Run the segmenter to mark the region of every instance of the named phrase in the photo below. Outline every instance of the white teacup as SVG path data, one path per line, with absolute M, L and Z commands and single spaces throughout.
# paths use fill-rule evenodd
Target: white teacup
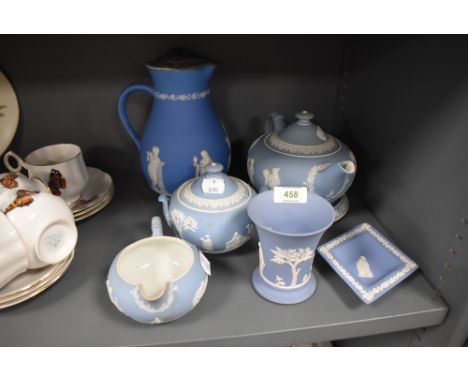
M 77 230 L 72 212 L 66 202 L 61 198 L 48 193 L 22 190 L 9 190 L 0 194 L 0 208 L 15 229 L 25 247 L 28 261 L 28 268 L 38 268 L 57 263 L 65 259 L 73 250 L 77 241 Z M 4 233 L 0 232 L 0 236 Z
M 29 190 L 46 192 L 51 193 L 51 191 L 47 184 L 40 179 L 36 177 L 30 179 L 23 175 L 18 173 L 4 173 L 0 175 L 0 194 L 6 191 L 11 190 L 17 190 L 22 189 Z
M 27 170 L 30 179 L 37 177 L 46 183 L 54 195 L 60 196 L 68 202 L 72 202 L 79 198 L 81 192 L 87 184 L 89 177 L 80 147 L 73 144 L 55 144 L 38 149 L 27 155 L 24 160 L 12 151 L 7 152 L 4 157 L 4 163 L 8 170 L 13 173 L 19 173 L 23 167 Z M 17 162 L 15 167 L 10 161 L 12 157 Z
M 11 280 L 28 269 L 28 259 L 26 247 L 19 236 L 15 228 L 4 213 L 0 213 L 0 289 Z

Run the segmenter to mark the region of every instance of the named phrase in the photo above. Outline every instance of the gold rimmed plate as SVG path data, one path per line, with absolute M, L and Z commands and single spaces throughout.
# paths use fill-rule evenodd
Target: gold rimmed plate
M 0 309 L 12 306 L 29 299 L 37 295 L 45 290 L 61 278 L 68 269 L 74 257 L 74 250 L 68 258 L 57 264 L 37 270 L 30 270 L 20 275 L 3 287 L 0 291 Z
M 74 214 L 91 209 L 99 205 L 104 198 L 106 198 L 113 188 L 113 182 L 111 176 L 103 171 L 92 167 L 87 167 L 89 179 L 87 184 L 77 200 L 70 204 L 70 207 Z
M 96 214 L 106 207 L 111 201 L 113 197 L 113 193 L 114 192 L 110 193 L 108 197 L 102 201 L 99 205 L 92 209 L 78 214 L 75 214 L 75 222 L 78 222 L 92 216 Z

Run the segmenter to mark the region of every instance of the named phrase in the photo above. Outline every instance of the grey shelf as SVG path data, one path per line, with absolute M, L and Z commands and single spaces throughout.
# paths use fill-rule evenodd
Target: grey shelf
M 106 274 L 111 261 L 120 249 L 134 241 L 149 235 L 151 216 L 162 213 L 155 196 L 136 173 L 112 173 L 116 184 L 116 193 L 111 204 L 97 215 L 79 224 L 79 241 L 76 252 L 76 257 L 69 270 L 59 282 L 40 295 L 17 306 L 0 311 L 0 346 L 87 346 L 206 345 L 256 346 L 305 344 L 311 342 L 343 339 L 404 330 L 441 324 L 447 312 L 447 307 L 433 292 L 432 288 L 419 271 L 372 305 L 363 304 L 342 280 L 317 256 L 315 262 L 315 272 L 318 282 L 317 291 L 309 301 L 293 306 L 276 305 L 260 298 L 251 287 L 250 277 L 258 262 L 256 239 L 252 240 L 235 253 L 218 257 L 211 256 L 212 274 L 205 296 L 193 311 L 179 320 L 160 326 L 150 326 L 137 323 L 119 313 L 109 301 L 105 285 Z M 326 233 L 323 242 L 365 221 L 386 232 L 356 197 L 350 196 L 351 209 L 349 214 Z M 165 233 L 170 234 L 169 228 L 165 225 Z

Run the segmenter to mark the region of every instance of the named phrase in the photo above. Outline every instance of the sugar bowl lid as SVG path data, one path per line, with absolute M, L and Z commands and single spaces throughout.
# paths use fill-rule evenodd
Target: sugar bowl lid
M 314 115 L 306 110 L 294 114 L 298 120 L 279 132 L 274 132 L 267 135 L 265 142 L 270 148 L 281 153 L 300 156 L 317 156 L 326 155 L 335 152 L 339 147 L 339 142 L 333 137 L 325 133 L 319 126 L 312 122 Z
M 197 178 L 190 179 L 179 187 L 176 193 L 177 199 L 185 206 L 192 209 L 213 212 L 219 212 L 238 208 L 246 203 L 251 199 L 253 192 L 252 188 L 240 179 L 229 176 L 223 172 L 223 165 L 213 162 L 205 167 L 205 174 Z

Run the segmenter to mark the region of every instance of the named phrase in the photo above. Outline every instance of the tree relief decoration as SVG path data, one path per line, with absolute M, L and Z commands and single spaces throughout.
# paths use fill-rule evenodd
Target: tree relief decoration
M 298 278 L 300 271 L 299 264 L 309 260 L 313 260 L 315 253 L 313 250 L 308 247 L 307 248 L 289 249 L 282 249 L 278 247 L 271 251 L 275 256 L 269 260 L 275 263 L 282 265 L 284 264 L 289 266 L 291 270 L 291 282 L 288 288 L 295 288 L 303 285 L 304 281 L 298 284 Z
M 329 162 L 325 162 L 311 167 L 308 171 L 306 180 L 303 183 L 307 188 L 309 192 L 314 192 L 315 190 L 315 183 L 317 175 L 328 168 L 333 164 Z
M 171 220 L 180 236 L 184 231 L 188 230 L 194 232 L 198 230 L 198 223 L 196 219 L 190 216 L 186 216 L 181 210 L 177 209 L 170 210 Z

